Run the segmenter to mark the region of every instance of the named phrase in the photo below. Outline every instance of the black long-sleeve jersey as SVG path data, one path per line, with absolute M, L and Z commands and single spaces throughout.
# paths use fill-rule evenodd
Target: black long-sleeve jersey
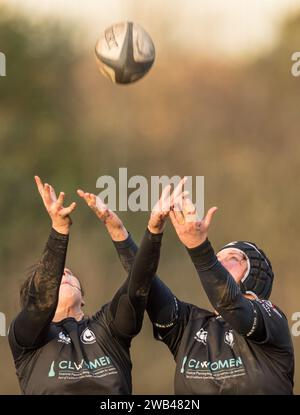
M 198 247 L 188 250 L 209 300 L 218 314 L 181 301 L 173 295 L 169 288 L 155 275 L 148 298 L 147 311 L 153 324 L 155 338 L 165 343 L 173 355 L 176 362 L 176 370 L 174 384 L 175 394 L 293 394 L 294 355 L 292 343 L 286 318 L 282 312 L 269 301 L 260 299 L 252 300 L 245 298 L 232 277 L 217 259 L 208 239 Z M 114 242 L 121 261 L 125 269 L 129 270 L 138 248 L 129 236 L 125 242 Z
M 132 338 L 140 331 L 151 283 L 158 264 L 161 235 L 153 235 L 147 230 L 141 244 L 139 252 L 132 263 L 127 278 L 110 303 L 105 305 L 91 317 L 77 321 L 73 318 L 66 318 L 56 323 L 52 322 L 57 306 L 59 289 L 64 269 L 69 236 L 61 235 L 52 229 L 42 257 L 32 277 L 29 287 L 27 303 L 12 323 L 9 332 L 9 341 L 14 359 L 22 394 L 106 394 L 111 395 L 132 393 L 130 346 Z

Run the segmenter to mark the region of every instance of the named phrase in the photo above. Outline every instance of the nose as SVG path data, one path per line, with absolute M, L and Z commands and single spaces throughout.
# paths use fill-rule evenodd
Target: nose
M 62 282 L 68 282 L 70 279 L 70 274 L 68 272 L 64 271 L 62 279 Z

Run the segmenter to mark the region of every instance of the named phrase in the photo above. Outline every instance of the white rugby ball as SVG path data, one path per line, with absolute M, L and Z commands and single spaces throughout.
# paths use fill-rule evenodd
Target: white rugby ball
M 132 22 L 121 22 L 108 27 L 99 38 L 96 44 L 95 49 L 96 60 L 99 68 L 102 73 L 113 82 L 121 84 L 127 84 L 136 81 L 144 76 L 150 69 L 155 59 L 155 49 L 153 41 L 147 32 L 139 25 Z

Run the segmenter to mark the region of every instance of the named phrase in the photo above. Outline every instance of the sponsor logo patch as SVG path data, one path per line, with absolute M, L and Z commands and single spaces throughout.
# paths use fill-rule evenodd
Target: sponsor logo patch
M 92 344 L 96 342 L 96 337 L 94 333 L 88 328 L 86 328 L 82 333 L 80 338 L 82 342 L 82 343 L 87 344 Z
M 207 344 L 207 338 L 208 332 L 206 331 L 202 328 L 195 334 L 194 338 L 195 340 L 205 345 Z

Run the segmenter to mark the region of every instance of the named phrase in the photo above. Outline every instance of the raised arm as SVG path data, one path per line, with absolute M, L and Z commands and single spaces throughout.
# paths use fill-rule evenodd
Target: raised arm
M 120 261 L 127 274 L 131 271 L 135 256 L 138 248 L 127 231 L 121 220 L 117 215 L 117 214 L 109 209 L 100 198 L 92 193 L 87 193 L 80 189 L 77 192 L 80 197 L 85 200 L 86 203 L 101 221 L 105 226 L 113 242 L 119 256 Z
M 40 178 L 36 175 L 35 179 L 37 187 L 47 211 L 52 221 L 52 229 L 42 256 L 40 260 L 36 265 L 23 290 L 23 300 L 22 309 L 14 321 L 10 333 L 10 340 L 14 339 L 19 346 L 24 347 L 38 347 L 43 343 L 46 332 L 54 316 L 58 301 L 58 296 L 61 279 L 63 275 L 71 223 L 70 215 L 77 205 L 74 203 L 67 207 L 63 207 L 64 197 L 62 191 L 57 199 L 54 189 L 49 184 L 43 184 Z
M 180 302 L 165 283 L 160 279 L 158 275 L 155 275 L 153 279 L 148 298 L 146 309 L 150 319 L 154 326 L 160 328 L 170 328 L 175 322 L 178 316 L 178 307 Z M 126 272 L 130 273 L 138 248 L 130 234 L 124 241 L 113 241 L 121 263 Z
M 182 206 L 171 212 L 170 217 L 173 225 L 181 242 L 185 245 L 197 271 L 205 291 L 211 303 L 217 312 L 238 332 L 243 335 L 251 335 L 258 340 L 263 337 L 264 333 L 263 320 L 258 309 L 251 300 L 244 297 L 238 285 L 230 274 L 218 260 L 210 243 L 207 238 L 208 234 L 208 230 L 213 216 L 217 209 L 214 207 L 209 210 L 206 216 L 203 220 L 199 220 L 196 210 L 191 201 L 187 197 Z
M 145 306 L 152 321 L 162 325 L 174 320 L 177 310 L 176 300 L 171 292 L 155 274 L 159 258 L 160 242 L 165 224 L 169 211 L 167 206 L 170 189 L 165 189 L 161 199 L 154 208 L 149 221 L 148 228 L 140 247 L 138 255 L 136 256 L 138 248 L 115 213 L 109 210 L 97 196 L 79 190 L 78 193 L 105 224 L 108 231 L 113 241 L 121 262 L 124 268 L 129 275 L 124 283 L 115 296 L 111 304 L 111 310 L 123 332 L 135 334 L 140 330 Z M 122 317 L 121 312 L 118 317 L 116 312 L 121 300 L 126 295 L 128 299 L 127 305 L 133 306 L 139 310 L 137 314 L 139 318 L 130 319 Z M 127 316 L 128 313 L 122 313 Z M 132 325 L 135 320 L 135 326 Z

